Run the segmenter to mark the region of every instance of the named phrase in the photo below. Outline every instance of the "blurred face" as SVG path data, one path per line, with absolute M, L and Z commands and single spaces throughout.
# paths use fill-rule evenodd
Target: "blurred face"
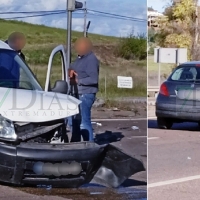
M 9 46 L 15 50 L 18 51 L 23 49 L 26 43 L 26 41 L 25 36 L 21 33 L 14 33 L 10 35 L 8 41 Z
M 77 40 L 75 44 L 75 49 L 78 55 L 82 56 L 86 54 L 92 50 L 92 45 L 91 41 L 87 38 L 81 38 Z

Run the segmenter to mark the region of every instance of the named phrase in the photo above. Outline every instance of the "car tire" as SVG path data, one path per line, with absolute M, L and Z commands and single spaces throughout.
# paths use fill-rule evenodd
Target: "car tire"
M 158 117 L 157 120 L 157 124 L 158 128 L 163 129 L 171 129 L 171 128 L 173 124 L 172 120 L 165 118 Z

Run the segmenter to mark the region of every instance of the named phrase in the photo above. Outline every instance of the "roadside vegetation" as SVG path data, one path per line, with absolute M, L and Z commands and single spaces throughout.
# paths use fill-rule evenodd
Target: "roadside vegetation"
M 135 35 L 131 33 L 128 37 L 124 37 L 120 39 L 119 43 L 117 46 L 116 51 L 115 49 L 115 54 L 117 57 L 121 57 L 128 60 L 134 59 L 132 60 L 146 60 L 147 56 L 147 39 L 145 35 L 141 35 L 135 36 Z
M 158 70 L 158 64 L 153 61 L 154 48 L 160 46 L 158 47 L 175 48 L 188 48 L 188 60 L 200 60 L 200 56 L 199 33 L 199 28 L 196 23 L 196 0 L 185 0 L 175 1 L 171 0 L 171 2 L 167 5 L 162 17 L 159 17 L 158 21 L 159 27 L 153 28 L 149 28 L 148 35 L 148 55 L 149 53 L 148 62 L 148 70 L 151 77 L 155 76 L 155 78 L 158 76 L 156 74 Z M 167 77 L 171 72 L 174 69 L 175 65 L 171 64 L 161 64 L 161 69 L 162 77 Z M 200 22 L 198 18 L 198 23 Z
M 199 52 L 199 35 L 198 37 L 199 28 L 196 23 L 196 0 L 180 0 L 179 2 L 173 1 L 171 1 L 171 4 L 166 7 L 164 14 L 165 16 L 159 18 L 159 28 L 155 31 L 151 30 L 149 33 L 149 42 L 152 43 L 152 42 L 157 45 L 162 47 L 183 48 L 187 48 L 188 50 L 188 59 L 191 60 L 195 60 L 200 59 Z
M 94 45 L 94 51 L 101 63 L 100 70 L 100 92 L 98 93 L 99 97 L 110 99 L 124 96 L 125 97 L 137 97 L 146 96 L 147 73 L 146 58 L 146 39 L 142 36 L 137 37 L 132 34 L 126 38 L 120 38 L 93 34 L 89 34 L 89 37 L 92 41 Z M 47 69 L 47 66 L 50 54 L 53 48 L 61 44 L 66 44 L 66 30 L 48 27 L 41 25 L 35 25 L 27 23 L 15 21 L 10 21 L 0 20 L 0 27 L 4 27 L 4 29 L 0 29 L 0 40 L 6 40 L 9 34 L 15 31 L 23 32 L 27 38 L 27 45 L 23 51 L 26 56 L 27 62 L 40 82 L 42 86 L 44 86 Z M 117 75 L 126 76 L 132 76 L 134 81 L 134 89 L 117 89 Z M 53 85 L 56 79 L 57 80 L 61 78 L 61 60 L 59 55 L 56 55 L 54 60 L 51 78 Z M 73 47 L 73 45 L 77 38 L 84 34 L 80 32 L 72 32 L 72 62 L 76 56 Z

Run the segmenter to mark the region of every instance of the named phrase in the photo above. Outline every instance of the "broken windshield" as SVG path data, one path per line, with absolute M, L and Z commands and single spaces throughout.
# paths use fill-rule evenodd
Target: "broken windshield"
M 25 63 L 15 51 L 9 50 L 2 50 L 1 48 L 0 53 L 0 87 L 13 88 L 19 89 L 36 90 L 42 90 L 42 88 L 34 76 L 34 75 L 27 65 Z

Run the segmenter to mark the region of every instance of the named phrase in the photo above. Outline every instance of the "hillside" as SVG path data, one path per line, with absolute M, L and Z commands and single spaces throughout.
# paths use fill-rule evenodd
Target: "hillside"
M 100 78 L 100 90 L 99 95 L 103 97 L 105 96 L 105 78 L 107 81 L 107 98 L 122 96 L 146 96 L 146 61 L 142 61 L 126 60 L 115 56 L 114 52 L 119 42 L 120 38 L 115 37 L 105 36 L 94 34 L 88 34 L 94 45 L 94 51 L 101 63 Z M 27 61 L 31 68 L 38 78 L 42 85 L 44 85 L 46 73 L 46 69 L 50 53 L 54 47 L 61 44 L 66 45 L 66 30 L 62 29 L 53 28 L 42 25 L 35 25 L 27 23 L 15 21 L 10 21 L 0 20 L 0 40 L 6 40 L 9 34 L 15 31 L 19 31 L 25 34 L 27 38 L 27 44 L 23 52 L 25 53 Z M 117 79 L 117 75 L 133 76 L 134 82 L 134 86 L 135 86 L 132 90 L 128 89 L 119 89 L 116 87 Z M 58 67 L 61 65 L 60 60 L 58 56 L 54 64 L 55 65 L 54 70 L 52 73 L 52 77 L 53 81 L 61 77 L 61 67 Z M 77 38 L 83 36 L 84 33 L 72 31 L 72 45 Z M 72 48 L 72 56 L 74 60 L 75 54 Z

